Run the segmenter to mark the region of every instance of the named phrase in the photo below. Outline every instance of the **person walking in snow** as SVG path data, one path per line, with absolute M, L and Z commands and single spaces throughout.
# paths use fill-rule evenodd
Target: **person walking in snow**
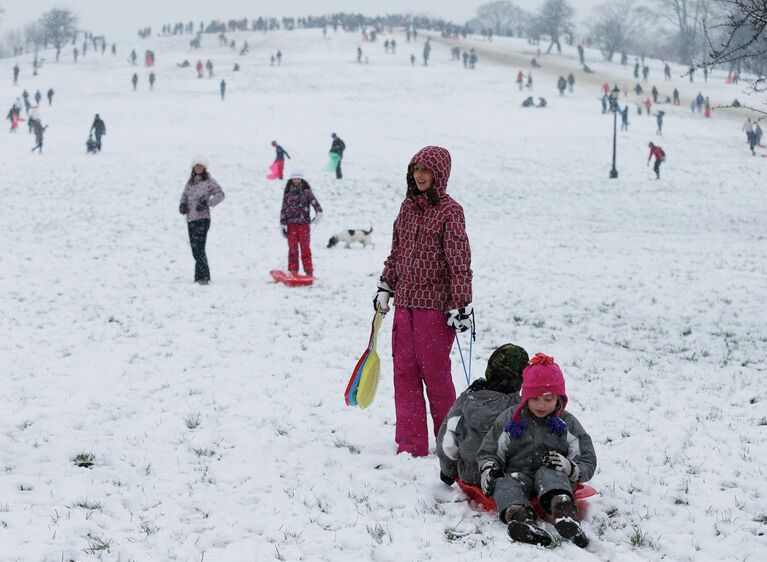
M 520 400 L 519 394 L 522 384 L 522 372 L 529 360 L 528 353 L 522 348 L 510 343 L 501 346 L 494 351 L 488 360 L 484 378 L 477 379 L 456 400 L 443 421 L 438 434 L 436 452 L 440 462 L 440 479 L 451 487 L 457 475 L 464 483 L 474 486 L 480 486 L 480 476 L 477 464 L 477 454 L 485 435 L 491 428 L 497 416 L 509 408 L 517 406 Z
M 755 143 L 757 146 L 761 146 L 761 144 L 763 133 L 760 125 L 758 121 L 755 124 L 754 130 L 755 138 Z
M 192 159 L 190 177 L 186 184 L 181 197 L 179 207 L 179 213 L 186 216 L 190 244 L 195 263 L 195 282 L 201 285 L 207 285 L 210 280 L 210 273 L 206 253 L 206 246 L 207 236 L 210 226 L 210 209 L 220 203 L 226 197 L 220 185 L 210 176 L 206 157 L 199 156 Z
M 281 50 L 277 49 L 279 50 L 276 53 L 276 61 L 278 66 L 281 66 L 282 56 Z
M 573 72 L 569 73 L 567 78 L 568 88 L 570 93 L 573 93 L 574 89 L 575 79 Z
M 134 47 L 134 49 L 131 50 L 130 57 L 131 63 L 134 67 L 136 65 L 137 61 L 137 54 Z
M 564 96 L 565 91 L 567 88 L 567 81 L 565 77 L 564 76 L 560 76 L 557 81 L 557 89 L 559 90 L 560 96 Z
M 652 102 L 649 97 L 647 98 L 646 98 L 642 105 L 643 105 L 646 111 L 646 115 L 650 117 L 651 112 Z
M 417 60 L 415 55 L 413 54 L 411 54 L 410 58 L 411 66 L 415 66 L 416 60 Z
M 154 72 L 150 72 L 148 79 L 150 87 L 150 90 L 153 90 L 153 87 L 155 83 L 156 77 Z
M 358 46 L 357 49 L 356 53 L 357 55 L 357 62 L 361 64 L 362 62 L 363 51 L 362 50 L 360 46 Z
M 518 86 L 519 91 L 522 91 L 524 86 L 524 75 L 522 71 L 523 70 L 520 70 L 517 75 L 516 82 Z
M 580 65 L 581 65 L 585 64 L 584 51 L 584 47 L 579 43 L 577 46 L 577 50 L 578 52 Z
M 657 129 L 656 134 L 658 135 L 662 135 L 663 121 L 665 113 L 663 110 L 657 112 L 656 117 Z
M 14 104 L 9 111 L 6 118 L 11 122 L 11 126 L 9 132 L 13 132 L 13 133 L 17 132 L 18 126 L 20 120 L 20 108 Z
M 463 208 L 446 193 L 451 169 L 451 156 L 445 148 L 428 145 L 414 155 L 407 167 L 407 192 L 394 223 L 391 251 L 385 262 L 374 299 L 374 308 L 384 314 L 390 311 L 389 301 L 393 296 L 395 309 L 392 336 L 397 452 L 420 456 L 428 455 L 427 411 L 424 396 L 424 385 L 436 436 L 456 397 L 451 373 L 450 352 L 456 331 L 473 330 L 471 250 L 465 228 Z
M 15 64 L 13 68 L 13 85 L 17 85 L 20 69 L 18 65 L 19 64 Z
M 332 142 L 330 150 L 329 149 L 330 154 L 338 154 L 338 161 L 335 170 L 337 180 L 338 179 L 342 179 L 341 163 L 346 146 L 343 140 L 339 137 L 338 137 L 335 132 L 331 134 Z
M 224 79 L 222 79 L 220 83 L 220 93 L 222 101 L 223 101 L 225 97 L 226 87 L 226 83 Z
M 651 90 L 651 94 L 653 98 L 653 103 L 657 104 L 658 102 L 658 98 L 659 92 L 656 86 L 654 84 Z
M 655 143 L 649 142 L 650 154 L 647 163 L 648 167 L 653 156 L 655 156 L 655 163 L 653 168 L 656 175 L 656 179 L 660 179 L 660 168 L 661 164 L 665 161 L 666 156 L 664 151 L 661 147 L 654 144 Z
M 676 105 L 680 105 L 680 96 L 679 92 L 677 88 L 674 88 L 672 96 L 673 104 Z
M 203 68 L 204 68 L 203 64 L 201 60 L 198 60 L 197 64 L 195 66 L 196 69 L 198 74 L 198 79 L 203 78 Z
M 597 458 L 591 437 L 574 415 L 567 411 L 568 399 L 563 373 L 552 357 L 537 352 L 523 372 L 520 405 L 509 408 L 499 415 L 484 438 L 477 455 L 482 490 L 485 496 L 494 498 L 501 520 L 507 524 L 507 532 L 511 539 L 518 542 L 548 546 L 552 543 L 551 535 L 536 524 L 536 513 L 529 501 L 536 495 L 542 509 L 553 517 L 555 528 L 559 535 L 583 549 L 590 542 L 578 523 L 576 503 L 573 494 L 577 484 L 591 479 L 597 466 Z
M 664 79 L 668 81 L 669 80 L 671 80 L 671 69 L 668 63 L 665 63 L 664 70 Z
M 53 88 L 49 88 L 49 89 L 47 92 L 47 98 L 49 102 L 49 106 L 52 106 L 52 100 L 54 95 L 54 91 Z
M 213 78 L 213 64 L 211 60 L 207 60 L 205 66 L 206 69 L 208 73 L 209 78 Z
M 134 73 L 131 79 L 133 90 L 136 91 L 137 87 L 138 77 L 137 73 Z
M 629 110 L 628 105 L 625 105 L 623 109 L 620 113 L 621 113 L 621 131 L 626 130 L 627 132 L 629 123 L 628 118 Z
M 705 104 L 705 98 L 702 94 L 702 92 L 699 92 L 695 99 L 698 112 L 700 113 L 703 109 Z
M 528 72 L 527 77 L 526 83 L 526 87 L 527 89 L 532 90 L 533 86 L 533 78 L 531 72 Z
M 39 106 L 40 102 L 42 98 L 42 94 L 39 89 L 37 89 L 34 98 L 37 106 Z
M 285 157 L 289 158 L 290 160 L 290 156 L 285 149 L 278 144 L 277 141 L 273 140 L 270 145 L 276 149 L 276 155 L 274 163 L 276 169 L 277 175 L 277 179 L 282 180 L 284 171 Z
M 44 132 L 49 126 L 43 126 L 40 120 L 38 118 L 34 123 L 34 132 L 36 144 L 30 151 L 38 150 L 40 155 L 42 153 Z
M 428 63 L 430 56 L 431 49 L 430 38 L 427 38 L 423 48 L 423 56 L 424 66 L 428 66 Z
M 301 262 L 305 275 L 312 276 L 313 272 L 312 254 L 310 244 L 310 233 L 311 223 L 318 224 L 322 217 L 322 209 L 311 188 L 301 172 L 296 171 L 292 173 L 284 189 L 280 220 L 282 233 L 288 242 L 288 271 L 293 275 L 297 275 L 299 267 L 299 248 Z M 315 214 L 314 218 L 310 218 L 310 206 L 314 208 Z
M 747 142 L 751 151 L 752 155 L 756 155 L 755 151 L 756 141 L 756 135 L 753 122 L 750 117 L 749 117 L 742 127 L 742 131 L 746 132 L 747 138 Z
M 106 129 L 104 121 L 100 118 L 99 114 L 96 114 L 92 125 L 89 131 L 94 134 L 97 147 L 98 151 L 101 151 L 102 146 L 101 139 L 106 133 Z

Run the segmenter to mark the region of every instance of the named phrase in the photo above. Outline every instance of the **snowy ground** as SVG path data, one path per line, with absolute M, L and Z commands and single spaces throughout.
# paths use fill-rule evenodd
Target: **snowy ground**
M 89 55 L 75 67 L 67 54 L 32 78 L 25 58 L 19 88 L 9 86 L 13 59 L 2 61 L 0 95 L 7 108 L 23 89 L 57 89 L 53 107 L 40 110 L 48 129 L 44 155 L 30 154 L 33 141 L 26 131 L 0 135 L 4 167 L 0 275 L 0 364 L 4 383 L 0 395 L 0 561 L 120 560 L 124 561 L 385 560 L 767 560 L 767 393 L 764 387 L 767 352 L 764 310 L 767 262 L 765 160 L 749 156 L 739 116 L 704 120 L 684 107 L 670 109 L 661 143 L 669 156 L 660 182 L 645 165 L 648 140 L 655 140 L 655 118 L 631 116 L 631 129 L 618 138 L 620 180 L 608 180 L 613 120 L 599 113 L 599 88 L 577 73 L 576 95 L 560 98 L 553 87 L 561 68 L 577 68 L 573 53 L 545 58 L 532 95 L 548 97 L 548 109 L 522 109 L 514 79 L 527 45 L 511 41 L 485 46 L 501 53 L 470 73 L 449 59 L 448 47 L 435 40 L 432 67 L 410 67 L 404 36 L 397 55 L 385 55 L 382 45 L 363 45 L 369 65 L 355 63 L 356 35 L 303 32 L 234 35 L 251 43 L 252 55 L 240 58 L 207 35 L 200 53 L 187 52 L 187 39 L 153 39 L 135 46 L 156 49 L 158 83 L 149 93 L 143 68 L 138 93 L 130 91 L 129 45 L 120 45 L 120 57 Z M 586 552 L 568 543 L 549 550 L 511 544 L 496 517 L 473 509 L 460 492 L 439 482 L 437 458 L 417 459 L 394 455 L 389 317 L 381 333 L 383 374 L 376 402 L 366 412 L 344 406 L 342 395 L 351 369 L 367 342 L 374 286 L 388 251 L 391 225 L 405 190 L 404 170 L 412 153 L 428 143 L 446 146 L 454 156 L 450 192 L 464 206 L 472 248 L 478 330 L 473 374 L 480 375 L 493 348 L 508 341 L 555 356 L 566 374 L 572 411 L 593 435 L 600 464 L 585 529 L 593 541 Z M 264 180 L 275 138 L 293 155 L 287 170 L 302 168 L 325 210 L 324 222 L 312 231 L 317 283 L 306 290 L 272 285 L 267 270 L 285 266 L 286 248 L 277 226 L 282 185 Z M 184 219 L 175 211 L 193 153 L 205 152 L 228 198 L 214 210 L 208 245 L 213 281 L 207 288 L 195 285 Z M 336 230 L 374 226 L 375 250 L 327 250 L 324 243 Z M 321 172 L 334 130 L 347 143 L 343 182 Z M 85 156 L 84 144 L 94 112 L 107 122 L 104 153 Z M 217 78 L 199 80 L 175 63 L 200 57 L 215 62 Z M 719 80 L 709 88 L 716 102 L 742 95 Z M 630 67 L 594 65 L 604 72 L 632 84 Z M 78 468 L 71 460 L 80 453 L 94 455 L 92 468 Z M 456 353 L 453 376 L 459 392 L 466 386 Z M 280 47 L 285 65 L 270 69 L 267 57 Z M 230 86 L 224 103 L 217 95 L 222 75 Z M 676 78 L 688 99 L 699 88 Z

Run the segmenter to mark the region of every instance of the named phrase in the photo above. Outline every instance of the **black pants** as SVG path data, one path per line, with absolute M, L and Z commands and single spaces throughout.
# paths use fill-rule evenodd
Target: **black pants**
M 101 140 L 102 135 L 98 133 L 95 134 L 96 147 L 98 151 L 100 151 L 102 147 Z
M 343 177 L 342 174 L 341 163 L 341 159 L 339 159 L 336 169 L 336 175 L 337 179 L 341 179 Z
M 660 168 L 662 161 L 662 160 L 656 158 L 654 166 L 654 170 L 658 179 L 660 178 Z
M 190 244 L 193 256 L 195 260 L 195 281 L 209 281 L 210 275 L 205 250 L 207 235 L 210 225 L 210 219 L 200 219 L 188 222 L 188 228 Z

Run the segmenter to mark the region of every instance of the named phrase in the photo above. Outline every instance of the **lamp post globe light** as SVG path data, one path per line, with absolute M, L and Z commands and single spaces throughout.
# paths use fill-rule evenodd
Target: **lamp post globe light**
M 609 178 L 614 179 L 618 179 L 618 172 L 616 168 L 616 151 L 617 129 L 618 97 L 619 99 L 620 90 L 616 84 L 611 92 L 610 98 L 611 102 L 611 108 L 614 116 L 613 139 L 612 163 L 612 167 Z

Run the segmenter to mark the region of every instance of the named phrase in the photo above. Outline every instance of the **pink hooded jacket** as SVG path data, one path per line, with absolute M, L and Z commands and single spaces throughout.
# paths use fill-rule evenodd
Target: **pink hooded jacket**
M 394 224 L 391 252 L 384 264 L 382 278 L 394 291 L 394 305 L 410 308 L 436 309 L 445 311 L 466 306 L 472 302 L 472 278 L 470 245 L 465 230 L 463 208 L 446 193 L 451 167 L 451 156 L 445 148 L 428 146 L 421 150 L 411 159 L 407 172 L 408 195 L 402 204 Z M 432 171 L 434 180 L 431 194 L 418 194 L 413 175 L 413 167 L 416 163 Z

